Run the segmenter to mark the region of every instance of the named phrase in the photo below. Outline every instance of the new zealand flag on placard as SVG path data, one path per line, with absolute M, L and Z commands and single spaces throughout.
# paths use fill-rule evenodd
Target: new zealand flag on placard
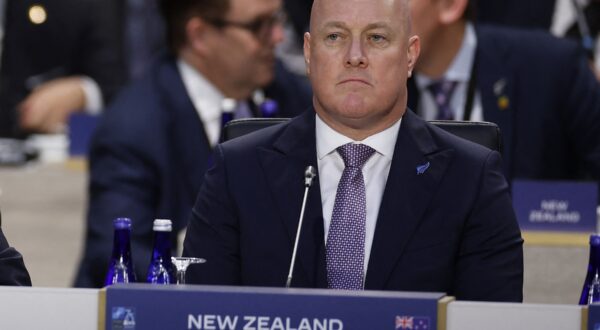
M 396 316 L 395 321 L 395 330 L 405 330 L 409 329 L 414 330 L 430 330 L 430 317 L 424 317 L 402 316 Z

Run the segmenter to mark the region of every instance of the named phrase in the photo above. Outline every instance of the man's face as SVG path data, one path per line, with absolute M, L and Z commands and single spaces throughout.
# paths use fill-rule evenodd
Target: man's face
M 255 90 L 270 83 L 274 76 L 274 65 L 275 61 L 274 50 L 275 45 L 283 40 L 283 32 L 280 22 L 272 20 L 281 8 L 281 0 L 230 0 L 230 9 L 223 19 L 225 25 L 212 31 L 210 47 L 210 55 L 208 59 L 209 70 L 214 70 L 213 78 L 214 82 L 228 97 L 241 98 L 246 98 Z M 242 25 L 260 27 L 262 22 L 263 29 L 251 30 Z
M 368 131 L 370 135 L 389 127 L 403 115 L 406 105 L 406 80 L 418 56 L 419 42 L 417 37 L 409 37 L 405 0 L 316 0 L 312 12 L 310 34 L 306 33 L 304 50 L 308 73 L 313 87 L 315 109 L 321 118 L 333 128 L 339 131 Z

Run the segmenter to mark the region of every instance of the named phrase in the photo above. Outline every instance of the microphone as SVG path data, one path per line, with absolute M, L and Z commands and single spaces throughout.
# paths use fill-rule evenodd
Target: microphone
M 286 283 L 286 288 L 290 288 L 291 284 L 297 251 L 305 210 L 308 193 L 311 186 L 314 178 L 317 176 L 315 168 L 312 166 L 307 166 L 304 172 L 304 183 L 305 189 L 304 194 L 297 231 L 290 265 Z

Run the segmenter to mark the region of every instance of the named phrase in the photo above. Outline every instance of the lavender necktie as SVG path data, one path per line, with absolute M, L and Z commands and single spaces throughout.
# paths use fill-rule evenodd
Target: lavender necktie
M 362 171 L 362 167 L 375 151 L 367 145 L 361 144 L 348 143 L 336 149 L 344 161 L 345 167 L 338 185 L 327 241 L 326 250 L 327 278 L 329 288 L 340 289 L 358 290 L 363 289 L 365 228 L 366 216 L 366 206 L 365 185 Z
M 450 103 L 452 95 L 457 84 L 457 82 L 443 79 L 438 81 L 437 81 L 428 86 L 429 89 L 433 95 L 434 100 L 438 108 L 438 114 L 436 119 L 441 120 L 454 120 L 454 115 Z

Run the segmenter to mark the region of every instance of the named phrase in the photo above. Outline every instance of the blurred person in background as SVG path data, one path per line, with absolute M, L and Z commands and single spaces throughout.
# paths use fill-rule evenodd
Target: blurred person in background
M 130 217 L 132 221 L 132 252 L 138 279 L 143 281 L 152 248 L 152 223 L 155 218 L 170 218 L 173 222 L 174 232 L 186 228 L 189 213 L 209 164 L 213 147 L 218 143 L 221 132 L 223 105 L 236 103 L 235 118 L 262 116 L 260 105 L 252 103 L 262 98 L 254 96 L 263 94 L 278 104 L 276 117 L 292 117 L 310 106 L 312 96 L 309 86 L 288 71 L 275 58 L 274 47 L 283 40 L 281 0 L 178 0 L 162 0 L 161 7 L 164 15 L 170 51 L 151 64 L 141 78 L 131 83 L 105 112 L 92 141 L 90 156 L 90 172 L 89 195 L 85 249 L 75 283 L 79 287 L 102 287 L 112 245 L 113 235 L 112 220 L 117 217 Z
M 288 20 L 284 26 L 286 38 L 276 49 L 277 56 L 285 63 L 287 67 L 295 73 L 301 76 L 306 76 L 306 66 L 304 62 L 304 58 L 302 49 L 303 45 L 303 35 L 308 29 L 310 12 L 313 0 L 284 0 L 284 6 Z
M 53 133 L 62 132 L 70 114 L 79 111 L 98 113 L 122 85 L 125 77 L 116 21 L 114 3 L 97 0 L 23 0 L 15 1 L 5 0 L 0 2 L 0 28 L 2 32 L 0 71 L 0 137 L 23 137 L 31 133 Z
M 421 37 L 421 55 L 415 69 L 415 74 L 409 83 L 409 107 L 426 119 L 484 120 L 499 124 L 503 139 L 503 162 L 505 174 L 509 180 L 516 178 L 569 180 L 591 177 L 600 180 L 600 86 L 589 66 L 589 62 L 581 48 L 573 41 L 556 38 L 542 31 L 520 30 L 503 27 L 473 25 L 471 18 L 473 8 L 468 0 L 420 0 L 411 2 L 414 32 Z
M 554 36 L 571 38 L 577 41 L 585 51 L 598 77 L 600 70 L 600 60 L 598 54 L 600 47 L 597 46 L 598 36 L 600 29 L 600 0 L 475 0 L 477 14 L 475 18 L 477 23 L 503 25 L 520 28 L 537 29 L 551 32 Z

